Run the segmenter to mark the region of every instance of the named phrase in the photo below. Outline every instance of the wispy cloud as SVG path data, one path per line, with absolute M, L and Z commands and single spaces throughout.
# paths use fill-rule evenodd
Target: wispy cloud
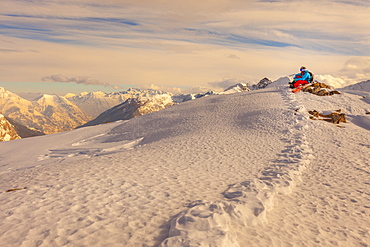
M 0 52 L 7 53 L 22 52 L 22 51 L 14 49 L 0 49 Z
M 358 57 L 354 57 L 347 61 L 346 62 L 341 70 L 340 69 L 339 75 L 344 76 L 353 80 L 369 80 L 370 76 L 370 58 Z
M 342 68 L 337 74 L 333 75 L 318 75 L 317 78 L 321 81 L 325 82 L 337 88 L 345 87 L 345 86 L 360 82 L 365 81 L 370 79 L 370 58 L 362 57 L 354 57 L 345 62 Z
M 136 2 L 122 1 L 106 1 L 102 4 L 95 1 L 86 0 L 75 3 L 71 1 L 60 3 L 52 1 L 46 1 L 43 5 L 38 1 L 29 2 L 24 0 L 20 2 L 31 8 L 32 4 L 36 5 L 41 13 L 24 14 L 21 7 L 17 10 L 6 12 L 1 15 L 2 23 L 1 27 L 9 36 L 38 39 L 53 42 L 76 42 L 100 45 L 110 43 L 109 39 L 123 40 L 122 45 L 126 39 L 149 40 L 186 40 L 187 42 L 216 44 L 221 46 L 238 47 L 248 44 L 273 47 L 280 47 L 293 46 L 311 50 L 325 51 L 339 54 L 352 55 L 366 55 L 368 46 L 364 45 L 356 49 L 350 49 L 360 45 L 364 35 L 357 32 L 358 29 L 370 26 L 359 22 L 366 12 L 362 8 L 367 5 L 365 1 L 355 1 L 348 7 L 350 1 L 272 1 L 240 1 L 234 0 L 229 2 L 220 0 L 212 3 L 202 3 L 191 1 L 182 4 L 177 1 L 140 1 Z M 108 40 L 99 39 L 95 42 L 86 38 L 97 36 Z M 328 44 L 334 41 L 339 45 L 334 46 Z M 304 5 L 306 11 L 300 11 Z M 347 21 L 350 15 L 351 21 Z
M 47 81 L 53 82 L 72 83 L 88 85 L 99 85 L 107 87 L 111 87 L 115 89 L 121 88 L 118 86 L 103 82 L 94 78 L 85 76 L 69 77 L 62 75 L 59 74 L 57 75 L 46 76 L 42 78 L 42 81 L 49 82 Z

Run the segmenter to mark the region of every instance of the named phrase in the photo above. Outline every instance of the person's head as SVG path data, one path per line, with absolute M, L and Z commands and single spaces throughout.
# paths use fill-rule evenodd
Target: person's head
M 306 71 L 306 67 L 302 66 L 301 66 L 300 70 L 302 73 Z

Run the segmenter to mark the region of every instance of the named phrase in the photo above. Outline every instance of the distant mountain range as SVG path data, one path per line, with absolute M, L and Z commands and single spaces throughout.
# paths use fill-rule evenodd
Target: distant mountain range
M 86 92 L 78 94 L 68 94 L 64 96 L 64 97 L 77 106 L 83 111 L 93 118 L 97 117 L 101 113 L 119 104 L 124 102 L 128 99 L 134 98 L 145 99 L 149 99 L 157 95 L 168 94 L 172 95 L 172 94 L 165 92 L 151 89 L 143 90 L 132 88 L 130 88 L 126 91 L 108 93 L 100 92 L 102 91 L 88 93 Z
M 0 87 L 0 112 L 5 116 L 10 118 L 16 122 L 27 127 L 29 129 L 48 134 L 56 133 L 73 129 L 83 124 L 92 119 L 92 118 L 82 111 L 82 110 L 62 96 L 52 95 L 43 95 L 32 101 L 26 100 L 11 92 L 10 92 L 4 88 Z
M 4 129 L 2 133 L 8 137 L 3 140 L 17 139 L 13 131 L 18 132 L 19 138 L 21 138 L 43 134 L 52 134 L 70 130 L 85 124 L 92 125 L 101 123 L 101 119 L 110 118 L 103 121 L 115 121 L 121 119 L 128 119 L 165 108 L 176 103 L 173 100 L 182 101 L 189 96 L 174 96 L 173 94 L 155 90 L 142 90 L 130 88 L 126 91 L 111 93 L 98 92 L 75 94 L 68 94 L 64 96 L 52 95 L 44 94 L 32 100 L 25 99 L 9 91 L 4 88 L 0 87 L 0 113 L 4 115 L 3 125 Z M 123 106 L 117 107 L 107 113 L 94 121 L 89 122 L 102 113 L 124 102 Z M 118 109 L 123 110 L 126 114 L 115 113 L 115 116 L 112 112 Z M 16 126 L 24 126 L 17 128 L 12 128 Z M 109 118 L 106 114 L 111 115 Z M 132 114 L 128 113 L 132 110 Z M 9 132 L 7 136 L 5 132 Z
M 218 93 L 213 91 L 209 91 L 205 93 L 193 94 L 181 94 L 175 95 L 171 93 L 167 92 L 148 90 L 129 89 L 128 93 L 122 95 L 135 95 L 135 97 L 130 98 L 125 101 L 124 102 L 109 109 L 100 114 L 100 115 L 91 121 L 81 126 L 82 127 L 95 125 L 122 120 L 126 120 L 143 115 L 153 112 L 158 111 L 176 104 L 191 100 L 197 99 L 199 98 L 217 94 L 224 94 L 248 91 L 250 90 L 247 85 L 248 84 L 240 83 L 226 89 L 224 92 L 221 92 Z
M 3 114 L 1 119 L 1 137 L 0 141 L 27 137 L 45 134 L 51 134 L 65 131 L 80 127 L 90 126 L 120 120 L 126 120 L 166 108 L 172 105 L 199 98 L 217 94 L 227 94 L 261 89 L 267 87 L 271 84 L 275 86 L 282 86 L 287 85 L 290 80 L 289 77 L 283 77 L 273 82 L 269 78 L 264 78 L 256 84 L 251 86 L 244 83 L 240 83 L 232 86 L 221 92 L 208 91 L 208 92 L 196 94 L 175 94 L 167 92 L 149 89 L 145 90 L 130 88 L 125 91 L 109 93 L 97 92 L 74 94 L 68 94 L 64 96 L 52 95 L 44 94 L 33 100 L 27 100 L 9 91 L 4 88 L 0 87 L 0 113 Z M 347 90 L 357 90 L 370 92 L 370 80 L 343 88 Z

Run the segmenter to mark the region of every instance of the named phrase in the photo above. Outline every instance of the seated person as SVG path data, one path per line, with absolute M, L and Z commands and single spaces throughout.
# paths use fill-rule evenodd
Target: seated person
M 302 66 L 300 69 L 300 73 L 296 74 L 293 79 L 293 87 L 296 88 L 310 83 L 312 80 L 311 74 L 309 72 L 306 68 L 307 67 Z

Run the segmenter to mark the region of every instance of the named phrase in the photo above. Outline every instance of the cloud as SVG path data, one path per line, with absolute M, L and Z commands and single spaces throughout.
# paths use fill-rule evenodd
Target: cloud
M 152 85 L 144 85 L 140 86 L 140 88 L 145 89 L 150 89 L 160 91 L 168 92 L 176 94 L 181 94 L 183 93 L 183 89 L 182 88 L 170 86 L 160 85 L 150 84 Z
M 239 59 L 241 58 L 234 54 L 230 54 L 226 56 L 227 58 L 234 59 Z
M 349 77 L 350 78 L 370 78 L 370 57 L 356 57 L 349 59 L 344 65 L 344 67 L 340 70 L 341 74 L 342 74 Z
M 370 79 L 370 57 L 353 57 L 346 61 L 343 66 L 338 72 L 333 75 L 315 75 L 315 79 L 331 85 L 336 88 L 341 88 L 350 85 L 365 81 Z
M 325 76 L 325 78 L 320 78 L 336 87 L 342 87 L 368 80 L 370 79 L 370 57 L 352 57 L 346 61 L 340 70 L 332 76 Z
M 39 51 L 34 50 L 30 50 L 24 51 L 24 50 L 8 49 L 1 49 L 0 47 L 0 52 L 5 53 L 22 53 L 29 52 L 33 52 L 37 53 Z
M 315 78 L 317 80 L 324 83 L 332 86 L 335 88 L 341 88 L 346 86 L 350 84 L 351 83 L 347 80 L 342 79 L 344 78 L 335 77 L 331 75 L 316 75 Z
M 121 88 L 121 87 L 100 81 L 91 77 L 84 76 L 70 77 L 69 77 L 62 75 L 59 74 L 57 75 L 46 76 L 41 79 L 43 81 L 59 82 L 66 83 L 71 83 L 89 85 L 101 85 L 105 87 L 111 87 L 115 89 L 117 89 Z
M 95 0 L 85 0 L 76 2 L 64 0 L 62 4 L 54 1 L 39 4 L 35 2 L 22 1 L 8 2 L 4 12 L 0 17 L 5 33 L 10 36 L 53 42 L 92 45 L 109 45 L 113 43 L 117 45 L 137 46 L 150 44 L 151 48 L 162 49 L 164 41 L 187 41 L 188 43 L 213 44 L 230 47 L 240 48 L 250 44 L 251 46 L 284 47 L 288 46 L 301 47 L 308 50 L 323 51 L 340 54 L 360 55 L 369 53 L 369 45 L 364 42 L 366 35 L 363 30 L 370 30 L 370 23 L 362 21 L 368 17 L 368 5 L 365 0 L 349 1 L 340 0 L 302 1 L 289 0 L 279 1 L 244 0 L 186 1 L 146 0 L 131 1 L 127 0 L 108 0 L 103 2 Z M 311 11 L 301 12 L 302 5 Z M 28 11 L 34 8 L 38 11 Z
M 14 49 L 0 49 L 0 52 L 6 53 L 10 53 L 13 52 L 11 53 L 18 52 L 22 52 L 22 51 Z

